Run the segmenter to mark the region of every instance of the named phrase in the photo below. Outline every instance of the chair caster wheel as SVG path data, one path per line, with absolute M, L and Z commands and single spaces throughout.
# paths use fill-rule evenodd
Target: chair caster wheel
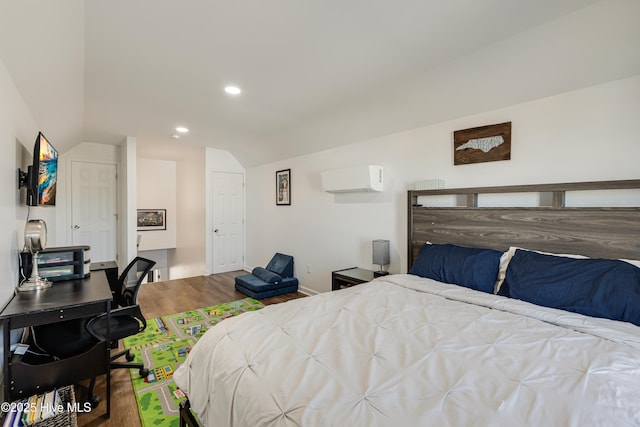
M 98 405 L 100 401 L 100 397 L 99 396 L 95 396 L 91 398 L 87 401 L 90 403 L 92 409 L 95 409 Z
M 145 368 L 141 368 L 139 371 L 139 373 L 140 377 L 144 378 L 148 376 L 149 372 L 149 370 Z
M 135 355 L 131 353 L 127 353 L 125 357 L 128 362 L 130 362 L 134 360 L 135 359 Z

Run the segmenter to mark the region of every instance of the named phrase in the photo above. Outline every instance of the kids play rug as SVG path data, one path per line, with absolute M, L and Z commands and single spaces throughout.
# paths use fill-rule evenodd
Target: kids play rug
M 209 328 L 226 318 L 248 311 L 259 310 L 265 306 L 255 299 L 247 298 L 244 299 L 147 320 L 147 327 L 142 333 L 123 339 L 124 348 L 131 349 L 136 361 L 142 361 L 149 372 L 148 378 L 141 378 L 137 369 L 130 371 L 141 420 L 143 427 L 163 426 L 179 426 L 179 403 L 185 398 L 172 379 L 173 373 L 185 359 L 194 344 Z

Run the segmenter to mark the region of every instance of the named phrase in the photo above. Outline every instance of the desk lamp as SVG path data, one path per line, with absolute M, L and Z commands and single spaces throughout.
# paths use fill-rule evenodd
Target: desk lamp
M 24 237 L 26 249 L 32 254 L 32 269 L 31 276 L 20 284 L 17 288 L 18 292 L 34 291 L 47 288 L 51 286 L 51 282 L 43 278 L 39 275 L 38 268 L 39 252 L 45 249 L 46 245 L 46 233 L 47 235 L 46 223 L 42 220 L 41 219 L 29 220 L 26 224 Z

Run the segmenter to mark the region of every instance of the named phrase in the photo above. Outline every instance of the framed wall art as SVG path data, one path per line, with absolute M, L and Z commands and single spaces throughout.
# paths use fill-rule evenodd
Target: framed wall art
M 454 165 L 466 164 L 506 160 L 510 160 L 511 150 L 511 122 L 499 123 L 501 124 L 490 125 L 456 131 L 454 133 Z
M 137 209 L 137 231 L 143 231 L 166 230 L 166 209 Z
M 276 205 L 291 205 L 291 173 L 290 169 L 284 169 L 276 172 Z

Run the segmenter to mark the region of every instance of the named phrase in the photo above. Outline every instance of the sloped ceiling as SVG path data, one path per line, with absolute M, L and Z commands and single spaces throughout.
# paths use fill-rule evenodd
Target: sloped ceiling
M 591 0 L 399 0 L 272 0 L 268 1 L 152 0 L 0 0 L 0 57 L 42 129 L 62 152 L 83 141 L 116 144 L 133 135 L 141 145 L 176 143 L 169 138 L 179 124 L 191 130 L 179 143 L 228 149 L 247 167 L 329 148 L 417 125 L 406 117 L 430 112 L 415 103 L 409 83 L 428 87 L 429 76 L 461 57 L 598 2 Z M 231 83 L 242 88 L 243 94 L 233 97 L 224 93 L 223 88 Z M 368 122 L 362 115 L 374 105 L 377 109 Z M 404 103 L 407 111 L 396 110 Z

